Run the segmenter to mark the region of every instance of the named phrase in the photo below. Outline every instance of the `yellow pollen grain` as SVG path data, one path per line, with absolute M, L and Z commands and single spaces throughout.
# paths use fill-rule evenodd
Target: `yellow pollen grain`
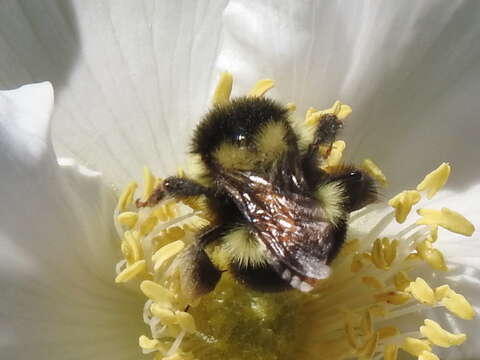
M 399 291 L 391 291 L 387 292 L 378 294 L 375 294 L 374 297 L 377 302 L 385 302 L 389 304 L 395 305 L 399 305 L 403 304 L 407 302 L 411 299 L 411 297 L 407 292 Z
M 227 72 L 222 72 L 218 81 L 212 97 L 212 105 L 221 105 L 229 101 L 233 83 L 233 78 L 231 74 Z
M 437 225 L 442 227 L 452 232 L 460 234 L 467 236 L 471 236 L 475 229 L 472 223 L 460 214 L 447 208 L 442 208 L 441 210 L 427 209 L 420 209 L 416 211 L 422 218 L 416 221 L 416 224 L 423 225 Z
M 293 102 L 288 102 L 285 106 L 285 107 L 289 112 L 293 112 L 295 111 L 297 107 L 296 106 Z
M 383 187 L 387 187 L 387 179 L 386 177 L 378 166 L 370 159 L 366 158 L 362 162 L 359 168 L 363 170 L 368 174 Z
M 442 163 L 439 167 L 430 173 L 426 175 L 422 182 L 415 188 L 419 191 L 427 190 L 427 198 L 430 199 L 444 186 L 450 174 L 451 170 L 449 163 Z
M 129 281 L 145 271 L 146 269 L 146 264 L 145 260 L 139 260 L 133 264 L 129 266 L 128 266 L 121 272 L 116 276 L 115 281 L 117 283 L 123 283 Z
M 438 302 L 445 307 L 451 312 L 460 318 L 467 320 L 471 320 L 475 316 L 475 312 L 473 308 L 463 295 L 459 294 L 454 291 L 447 285 L 444 285 L 435 289 L 435 295 Z
M 381 281 L 371 276 L 365 276 L 361 278 L 362 282 L 367 286 L 373 289 L 380 290 L 384 287 L 384 286 Z
M 130 182 L 125 188 L 121 194 L 118 201 L 117 208 L 120 212 L 123 212 L 133 201 L 133 197 L 138 185 L 134 182 Z
M 274 87 L 274 81 L 270 79 L 264 79 L 257 81 L 253 87 L 247 94 L 247 96 L 254 97 L 260 97 L 264 95 L 267 91 Z
M 421 198 L 420 193 L 415 190 L 405 190 L 398 194 L 394 197 L 388 201 L 388 205 L 395 209 L 395 218 L 398 223 L 403 223 L 406 219 L 413 205 L 417 203 Z
M 398 346 L 394 344 L 388 344 L 386 345 L 385 346 L 383 356 L 384 356 L 384 360 L 397 360 L 398 356 Z
M 410 285 L 411 281 L 407 274 L 407 273 L 404 272 L 402 271 L 395 274 L 393 279 L 396 290 L 403 291 Z
M 411 282 L 409 286 L 404 290 L 412 294 L 415 299 L 424 304 L 432 306 L 435 302 L 435 295 L 433 290 L 422 278 L 418 277 L 414 282 Z
M 157 251 L 155 253 L 152 257 L 152 261 L 154 262 L 154 271 L 158 271 L 164 262 L 178 254 L 185 246 L 184 242 L 180 240 L 177 240 L 173 242 L 166 245 L 162 247 Z
M 440 358 L 436 356 L 436 355 L 429 351 L 424 351 L 418 356 L 418 360 L 440 360 Z
M 150 299 L 161 303 L 165 302 L 170 303 L 175 300 L 175 295 L 163 286 L 156 283 L 150 280 L 144 280 L 140 285 L 141 291 Z
M 142 197 L 143 201 L 146 201 L 151 195 L 154 189 L 154 187 L 156 180 L 154 176 L 150 170 L 147 166 L 143 166 L 143 193 Z
M 429 343 L 425 340 L 421 340 L 416 338 L 410 337 L 406 337 L 400 346 L 401 349 L 405 351 L 414 356 L 418 356 L 424 351 L 431 351 L 431 348 Z
M 124 228 L 129 229 L 133 228 L 135 225 L 138 219 L 138 214 L 134 212 L 124 212 L 120 214 L 119 214 L 117 218 L 117 220 Z
M 378 330 L 377 331 L 379 335 L 379 339 L 383 339 L 395 336 L 399 334 L 399 330 L 395 327 L 391 326 L 388 326 L 381 328 Z
M 182 330 L 184 330 L 188 333 L 193 333 L 197 330 L 196 329 L 195 321 L 192 315 L 187 312 L 181 311 L 176 311 L 175 313 L 175 317 L 178 325 L 180 326 Z
M 425 325 L 420 327 L 420 331 L 422 335 L 426 337 L 429 341 L 435 345 L 446 348 L 462 344 L 466 339 L 466 334 L 454 334 L 447 331 L 442 328 L 439 324 L 434 321 L 429 319 L 425 319 L 424 322 Z

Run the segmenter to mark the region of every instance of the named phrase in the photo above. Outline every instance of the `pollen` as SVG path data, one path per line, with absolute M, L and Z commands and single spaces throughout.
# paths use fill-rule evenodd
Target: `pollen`
M 442 227 L 452 232 L 460 234 L 467 236 L 471 236 L 475 230 L 473 224 L 460 214 L 454 211 L 447 208 L 442 208 L 441 210 L 427 209 L 420 209 L 416 212 L 423 218 L 417 220 L 416 224 L 421 225 L 437 225 Z
M 430 199 L 444 186 L 447 181 L 451 171 L 450 165 L 447 163 L 442 163 L 439 167 L 427 175 L 425 177 L 422 181 L 417 187 L 417 191 L 427 191 L 427 198 Z
M 372 160 L 367 158 L 363 160 L 359 168 L 363 170 L 379 183 L 382 187 L 386 187 L 387 185 L 387 179 L 386 177 L 378 166 Z
M 450 173 L 450 165 L 443 164 L 428 175 L 415 190 L 402 191 L 387 203 L 395 209 L 395 217 L 386 203 L 372 205 L 351 214 L 346 240 L 338 255 L 330 264 L 332 276 L 321 281 L 308 293 L 289 291 L 277 293 L 261 293 L 253 291 L 235 281 L 230 273 L 229 261 L 240 254 L 239 259 L 261 266 L 266 257 L 257 255 L 268 249 L 247 232 L 233 231 L 218 244 L 204 249 L 217 268 L 222 270 L 222 276 L 214 291 L 195 298 L 185 292 L 185 273 L 193 270 L 185 255 L 197 242 L 198 232 L 218 220 L 205 195 L 180 198 L 167 197 L 154 204 L 147 201 L 161 184 L 161 180 L 146 166 L 143 170 L 143 183 L 140 190 L 135 182 L 130 182 L 120 194 L 113 218 L 122 257 L 115 268 L 117 285 L 138 289 L 145 302 L 142 315 L 148 332 L 138 334 L 138 345 L 144 354 L 155 360 L 237 359 L 288 360 L 351 360 L 356 359 L 397 360 L 407 354 L 422 360 L 438 360 L 434 348 L 461 346 L 467 335 L 442 326 L 426 317 L 427 313 L 447 314 L 468 321 L 475 317 L 475 309 L 461 293 L 441 281 L 440 272 L 448 272 L 448 253 L 442 253 L 436 245 L 450 236 L 449 232 L 437 231 L 439 227 L 470 237 L 474 230 L 473 225 L 463 216 L 449 209 L 431 210 L 427 201 L 445 184 Z M 319 111 L 312 107 L 306 112 L 305 121 L 298 121 L 300 138 L 312 136 L 312 126 L 328 113 L 342 119 L 350 114 L 352 108 L 337 101 L 331 108 Z M 211 101 L 216 106 L 230 101 L 233 79 L 229 73 L 222 73 Z M 320 150 L 326 167 L 340 165 L 346 144 L 342 140 Z M 384 187 L 388 183 L 385 175 L 372 160 L 366 158 L 359 166 Z M 261 80 L 254 85 L 248 96 L 263 96 L 273 85 L 272 80 Z M 188 178 L 193 173 L 209 184 L 197 162 L 196 168 L 186 167 L 180 175 Z M 258 142 L 266 149 L 276 153 L 277 147 L 268 138 Z M 325 198 L 330 199 L 339 192 L 333 188 L 324 188 Z M 417 220 L 408 214 L 417 203 L 420 208 Z M 416 276 L 425 264 L 433 276 Z M 218 155 L 230 160 L 229 148 L 219 150 Z M 292 112 L 295 106 L 286 104 L 285 108 Z M 324 206 L 334 206 L 335 200 L 331 204 L 326 200 Z M 425 190 L 427 199 L 419 195 Z
M 395 208 L 395 217 L 397 222 L 401 224 L 405 221 L 413 205 L 419 202 L 421 197 L 418 191 L 412 190 L 406 190 L 408 191 L 403 191 L 388 201 L 388 205 Z

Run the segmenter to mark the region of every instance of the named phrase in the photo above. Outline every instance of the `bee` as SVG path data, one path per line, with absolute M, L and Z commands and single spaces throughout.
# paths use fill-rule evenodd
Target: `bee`
M 333 114 L 323 115 L 312 130 L 308 142 L 301 141 L 301 135 L 289 118 L 289 111 L 274 100 L 262 97 L 239 97 L 225 103 L 215 105 L 203 118 L 194 132 L 190 152 L 199 159 L 203 172 L 193 177 L 167 177 L 147 202 L 150 206 L 166 197 L 184 198 L 205 196 L 214 220 L 197 234 L 194 242 L 180 256 L 180 274 L 182 290 L 193 298 L 213 291 L 223 271 L 229 271 L 236 280 L 255 291 L 274 292 L 292 289 L 308 292 L 322 279 L 329 278 L 330 265 L 345 241 L 349 213 L 375 201 L 377 192 L 374 180 L 366 173 L 356 167 L 341 165 L 327 171 L 322 170 L 323 158 L 320 154 L 319 148 L 331 146 L 344 123 Z M 219 269 L 208 255 L 208 247 L 216 247 L 228 260 L 228 269 Z

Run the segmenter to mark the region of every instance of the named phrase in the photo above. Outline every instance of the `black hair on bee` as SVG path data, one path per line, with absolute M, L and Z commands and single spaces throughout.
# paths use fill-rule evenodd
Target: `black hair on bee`
M 287 109 L 271 99 L 260 97 L 242 97 L 213 107 L 204 117 L 194 132 L 190 151 L 201 160 L 205 174 L 196 178 L 168 177 L 154 193 L 152 203 L 166 196 L 185 198 L 203 195 L 207 198 L 210 210 L 214 215 L 214 221 L 199 233 L 195 242 L 182 255 L 182 289 L 190 296 L 194 297 L 213 291 L 222 273 L 208 256 L 207 247 L 217 247 L 228 260 L 230 273 L 241 283 L 256 290 L 271 292 L 295 288 L 305 292 L 311 290 L 318 280 L 327 278 L 330 273 L 329 265 L 338 253 L 345 240 L 349 213 L 375 201 L 377 192 L 373 179 L 366 173 L 352 166 L 339 166 L 325 171 L 321 169 L 323 159 L 319 151 L 320 146 L 331 146 L 343 124 L 335 115 L 324 115 L 315 126 L 311 141 L 305 146 L 299 146 L 299 137 L 290 121 Z

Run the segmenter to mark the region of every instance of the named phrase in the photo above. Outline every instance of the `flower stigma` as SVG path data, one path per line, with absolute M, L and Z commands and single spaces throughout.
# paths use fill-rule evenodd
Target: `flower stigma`
M 346 241 L 339 254 L 331 265 L 331 276 L 307 293 L 294 290 L 277 293 L 262 293 L 251 290 L 236 282 L 228 272 L 224 272 L 214 291 L 193 300 L 183 292 L 179 273 L 183 251 L 194 241 L 196 233 L 212 221 L 206 198 L 201 196 L 178 199 L 168 197 L 155 204 L 147 203 L 162 182 L 145 166 L 141 195 L 135 182 L 128 184 L 120 195 L 114 215 L 114 224 L 119 236 L 122 258 L 117 265 L 115 282 L 138 290 L 146 297 L 142 318 L 147 326 L 146 334 L 139 334 L 139 346 L 144 354 L 152 354 L 155 360 L 232 359 L 326 359 L 375 359 L 396 360 L 402 352 L 422 360 L 437 360 L 436 349 L 463 345 L 467 334 L 450 332 L 424 314 L 432 309 L 466 320 L 474 318 L 474 310 L 466 298 L 433 276 L 424 278 L 414 275 L 418 270 L 428 268 L 431 273 L 449 271 L 443 252 L 435 247 L 440 228 L 469 237 L 474 233 L 473 225 L 462 215 L 448 208 L 434 209 L 423 207 L 446 183 L 451 171 L 449 164 L 443 163 L 423 179 L 415 190 L 406 190 L 391 198 L 387 204 L 372 204 L 351 214 Z M 343 120 L 353 111 L 350 107 L 337 101 L 331 108 L 324 110 L 308 108 L 304 121 L 294 125 L 306 142 L 311 134 L 311 127 L 329 113 Z M 324 160 L 321 168 L 326 172 L 342 163 L 342 155 L 347 143 L 338 139 L 330 147 L 319 150 Z M 229 102 L 233 81 L 231 74 L 223 73 L 211 99 L 215 105 Z M 371 159 L 366 159 L 358 166 L 384 187 L 388 179 Z M 247 96 L 263 96 L 274 84 L 269 79 L 258 81 Z M 213 249 L 208 255 L 220 269 L 227 268 L 226 259 Z M 192 160 L 192 164 L 177 172 L 179 177 L 199 171 L 199 163 Z M 297 109 L 292 102 L 284 106 L 292 113 Z M 387 234 L 387 227 L 397 223 L 395 232 Z

